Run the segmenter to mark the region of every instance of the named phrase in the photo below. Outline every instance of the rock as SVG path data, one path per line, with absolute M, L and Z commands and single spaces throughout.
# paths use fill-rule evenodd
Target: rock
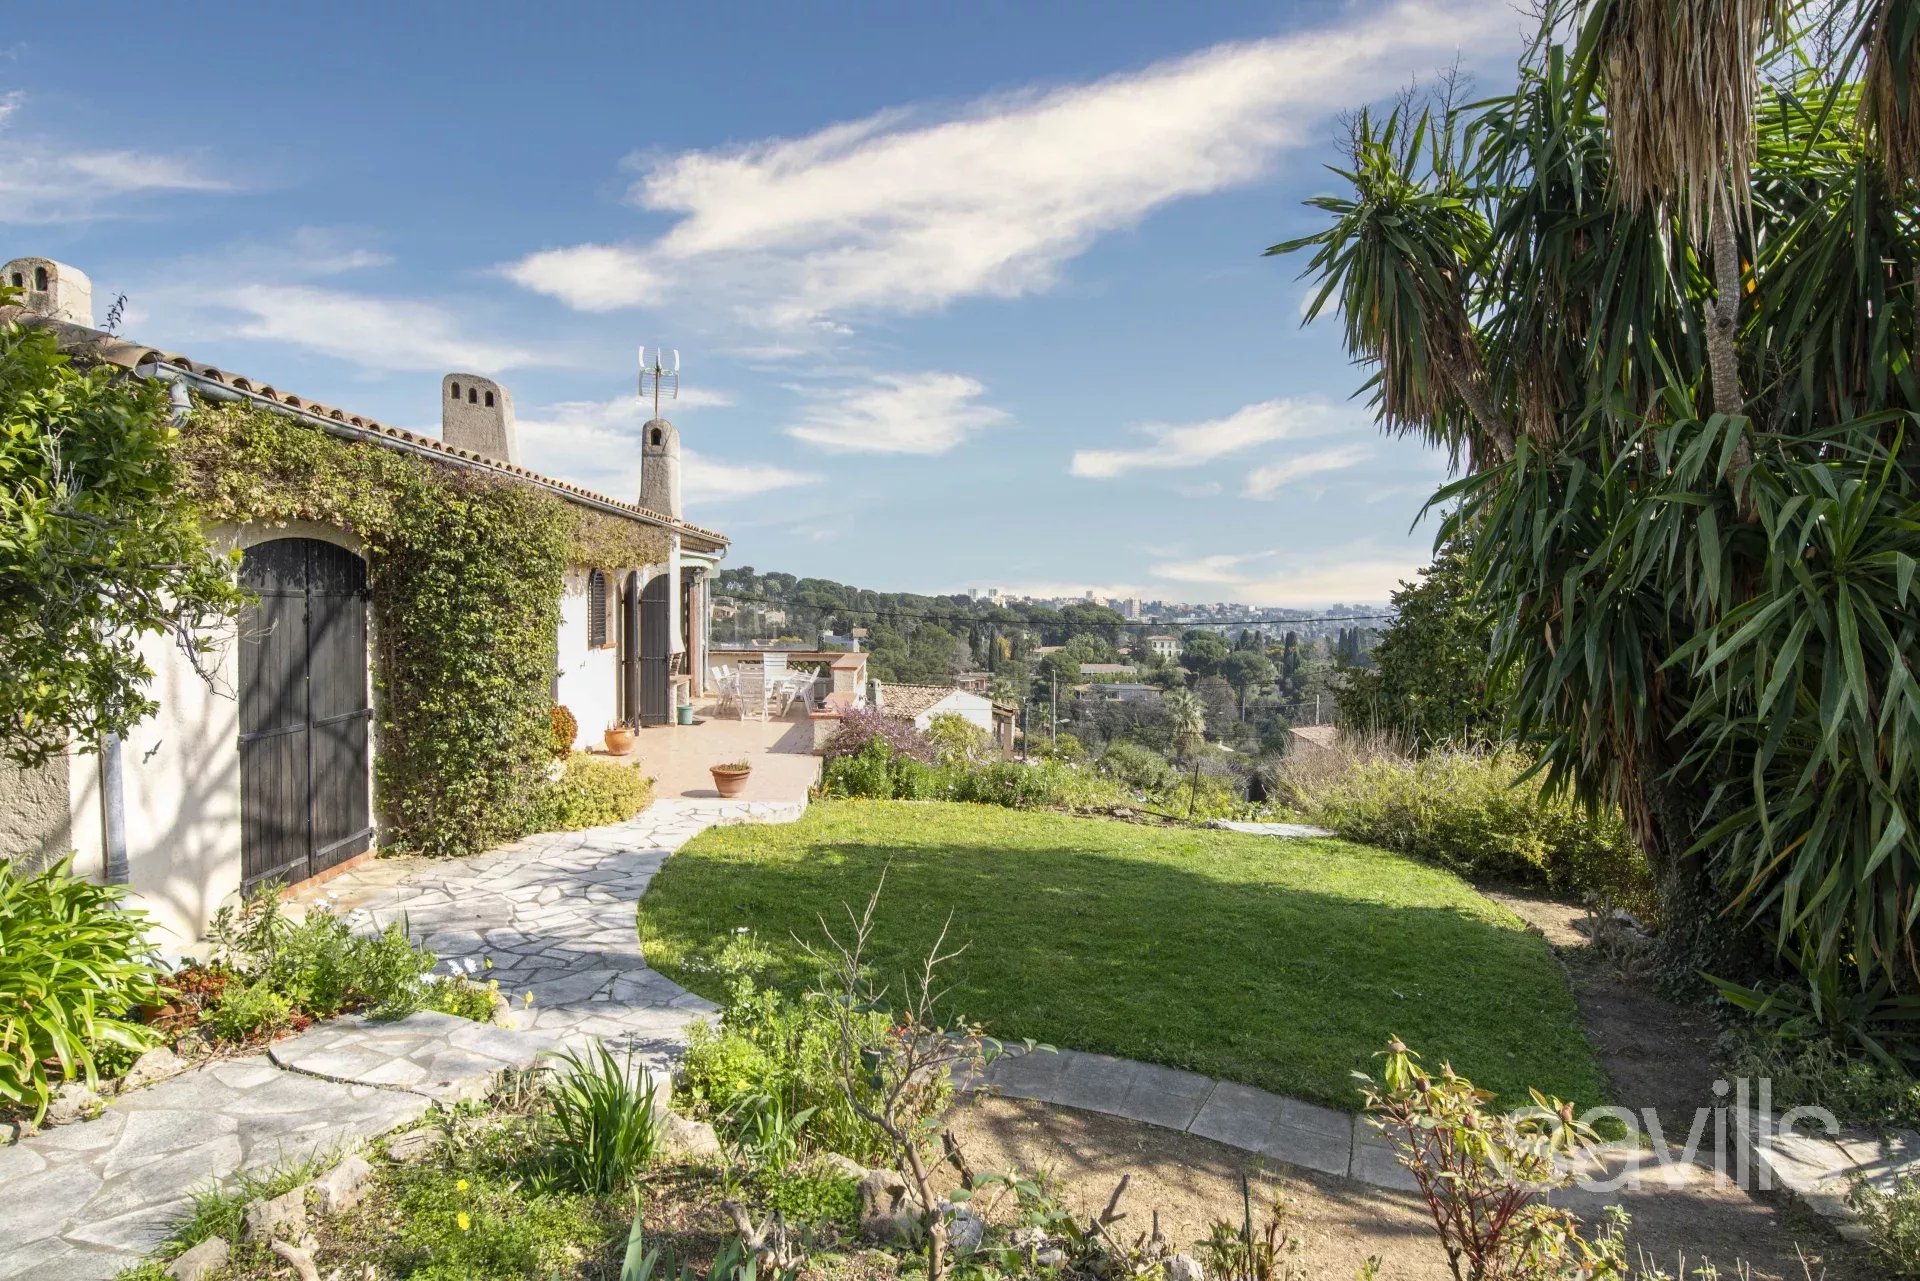
M 350 1154 L 325 1175 L 311 1183 L 313 1209 L 322 1216 L 333 1216 L 351 1208 L 362 1200 L 374 1173 L 372 1165 L 363 1157 L 357 1154 Z
M 940 1210 L 946 1221 L 949 1248 L 956 1255 L 966 1255 L 978 1249 L 984 1240 L 986 1224 L 969 1205 L 943 1201 L 940 1205 Z
M 859 1187 L 860 1205 L 859 1233 L 865 1238 L 879 1244 L 910 1244 L 920 1235 L 919 1205 L 903 1176 L 893 1170 L 872 1170 L 862 1179 Z
M 660 1137 L 663 1148 L 670 1155 L 690 1160 L 709 1160 L 719 1156 L 722 1149 L 713 1126 L 709 1123 L 691 1120 L 669 1111 L 662 1120 Z
M 1035 1251 L 1033 1263 L 1042 1268 L 1058 1269 L 1064 1267 L 1066 1260 L 1065 1252 L 1059 1246 L 1047 1245 Z
M 837 1175 L 859 1182 L 865 1179 L 869 1173 L 867 1168 L 840 1153 L 829 1153 L 819 1159 L 817 1163 L 822 1173 Z
M 1204 1266 L 1197 1260 L 1185 1254 L 1176 1254 L 1168 1258 L 1164 1266 L 1167 1281 L 1207 1281 Z
M 304 1240 L 298 1247 L 281 1240 L 273 1240 L 270 1248 L 293 1268 L 299 1281 L 320 1281 L 318 1270 L 313 1258 L 316 1243 Z
M 105 1104 L 97 1092 L 82 1082 L 65 1082 L 55 1093 L 47 1108 L 42 1124 L 50 1127 L 87 1119 L 98 1114 Z
M 269 1200 L 254 1200 L 246 1206 L 243 1213 L 243 1239 L 264 1242 L 277 1238 L 297 1240 L 304 1235 L 306 1227 L 306 1184 Z
M 439 1135 L 435 1130 L 422 1128 L 396 1134 L 387 1139 L 385 1149 L 388 1158 L 399 1163 L 411 1163 L 419 1160 L 431 1153 L 439 1144 Z
M 189 1065 L 170 1049 L 164 1046 L 157 1046 L 143 1053 L 120 1079 L 118 1087 L 122 1093 L 158 1083 L 185 1070 Z
M 226 1266 L 229 1255 L 229 1244 L 223 1237 L 213 1236 L 202 1241 L 176 1258 L 167 1270 L 167 1275 L 174 1281 L 200 1281 Z

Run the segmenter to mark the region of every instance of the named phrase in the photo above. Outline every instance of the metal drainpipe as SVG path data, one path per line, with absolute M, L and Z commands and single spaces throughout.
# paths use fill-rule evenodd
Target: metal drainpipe
M 103 835 L 103 857 L 105 878 L 109 884 L 128 884 L 130 876 L 125 810 L 123 743 L 119 734 L 108 733 L 102 742 L 101 791 Z M 174 379 L 169 381 L 170 416 L 176 425 L 183 422 L 190 410 L 190 397 L 184 382 Z

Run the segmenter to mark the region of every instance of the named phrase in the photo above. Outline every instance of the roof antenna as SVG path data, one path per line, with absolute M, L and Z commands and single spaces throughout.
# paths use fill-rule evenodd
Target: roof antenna
M 662 393 L 669 400 L 677 398 L 679 382 L 679 351 L 656 347 L 650 366 L 646 346 L 639 347 L 639 393 L 643 398 L 651 394 L 653 402 L 653 418 L 659 418 Z

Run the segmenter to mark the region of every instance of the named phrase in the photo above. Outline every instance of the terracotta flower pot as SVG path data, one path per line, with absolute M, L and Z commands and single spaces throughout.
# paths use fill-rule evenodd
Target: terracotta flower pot
M 716 790 L 722 798 L 738 796 L 744 789 L 750 774 L 750 769 L 728 769 L 720 767 L 711 767 L 711 772 Z
M 624 755 L 632 750 L 635 740 L 634 731 L 629 727 L 622 725 L 608 728 L 604 733 L 604 741 L 609 754 Z

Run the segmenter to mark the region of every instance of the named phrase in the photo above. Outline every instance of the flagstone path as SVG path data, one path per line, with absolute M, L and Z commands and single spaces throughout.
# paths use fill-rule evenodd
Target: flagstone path
M 396 919 L 443 958 L 442 969 L 497 981 L 516 1006 L 509 1029 L 427 1012 L 386 1023 L 355 1017 L 328 1021 L 254 1055 L 205 1064 L 153 1086 L 113 1098 L 100 1118 L 53 1128 L 0 1150 L 0 1281 L 105 1281 L 150 1252 L 190 1206 L 190 1191 L 241 1172 L 258 1172 L 308 1155 L 341 1151 L 419 1119 L 433 1104 L 483 1092 L 497 1072 L 597 1038 L 658 1067 L 675 1057 L 688 1023 L 717 1008 L 647 969 L 634 923 L 637 902 L 666 856 L 708 825 L 791 821 L 805 804 L 668 798 L 629 822 L 582 832 L 534 836 L 472 858 L 457 860 L 378 860 L 294 898 L 345 913 L 359 927 L 376 928 Z

